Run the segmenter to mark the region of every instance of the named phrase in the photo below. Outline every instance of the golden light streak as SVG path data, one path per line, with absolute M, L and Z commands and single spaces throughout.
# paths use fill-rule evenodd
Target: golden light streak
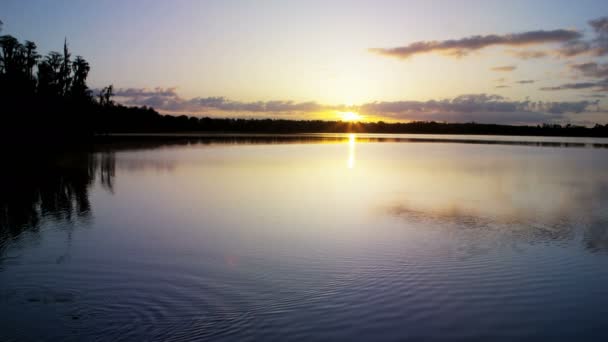
M 347 165 L 349 169 L 353 169 L 355 165 L 355 151 L 356 139 L 356 135 L 351 133 L 350 135 L 349 133 L 349 155 Z

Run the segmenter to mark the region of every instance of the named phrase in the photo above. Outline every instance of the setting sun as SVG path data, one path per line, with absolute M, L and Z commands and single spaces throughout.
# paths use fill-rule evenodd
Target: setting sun
M 362 116 L 357 113 L 353 112 L 339 112 L 339 114 L 342 120 L 347 121 L 358 121 L 362 119 Z

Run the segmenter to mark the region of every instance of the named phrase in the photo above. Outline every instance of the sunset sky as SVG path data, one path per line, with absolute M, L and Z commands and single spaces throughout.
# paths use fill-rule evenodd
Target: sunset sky
M 37 42 L 41 53 L 61 49 L 65 36 L 73 53 L 84 56 L 93 65 L 88 84 L 94 89 L 113 84 L 120 102 L 131 105 L 149 105 L 164 113 L 182 113 L 221 117 L 261 117 L 307 119 L 341 119 L 345 112 L 359 113 L 364 120 L 406 121 L 410 120 L 465 121 L 522 124 L 550 122 L 587 124 L 608 122 L 608 42 L 608 1 L 446 1 L 227 1 L 151 1 L 43 1 L 3 0 L 0 4 L 0 19 L 4 23 L 2 33 Z

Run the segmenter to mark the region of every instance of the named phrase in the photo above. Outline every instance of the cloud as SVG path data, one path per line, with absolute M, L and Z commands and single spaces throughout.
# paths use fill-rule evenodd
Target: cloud
M 225 111 L 235 111 L 258 112 L 268 112 L 272 113 L 277 112 L 308 112 L 321 110 L 324 108 L 315 102 L 301 102 L 297 103 L 292 101 L 270 101 L 242 102 L 229 100 L 223 97 L 209 97 L 205 98 L 196 98 L 189 101 L 204 108 L 210 108 Z
M 566 102 L 545 102 L 543 103 L 539 102 L 531 106 L 531 108 L 536 108 L 539 110 L 553 114 L 576 113 L 581 113 L 592 109 L 588 108 L 592 106 L 597 106 L 599 102 L 597 101 L 588 101 Z
M 583 54 L 587 54 L 591 52 L 592 48 L 592 44 L 587 41 L 578 40 L 574 40 L 569 42 L 564 43 L 556 52 L 557 55 L 563 57 L 574 57 Z
M 604 56 L 608 54 L 608 17 L 603 17 L 587 22 L 592 28 L 595 35 L 594 39 L 585 40 L 580 37 L 567 42 L 557 51 L 558 55 L 565 57 L 572 57 L 580 55 Z
M 597 86 L 596 82 L 581 82 L 579 83 L 568 83 L 557 86 L 545 87 L 540 88 L 540 90 L 547 91 L 561 90 L 572 89 L 585 89 L 597 87 Z
M 494 88 L 500 89 L 503 88 L 510 88 L 510 86 L 506 85 L 499 85 Z
M 550 53 L 546 51 L 530 50 L 525 50 L 521 51 L 515 50 L 508 50 L 507 52 L 517 58 L 525 60 L 533 59 L 537 59 L 546 57 L 550 55 Z
M 454 40 L 434 41 L 420 41 L 412 43 L 408 45 L 390 48 L 372 48 L 368 51 L 382 55 L 404 59 L 418 54 L 438 52 L 447 55 L 460 57 L 484 48 L 494 46 L 513 46 L 517 47 L 560 42 L 566 42 L 582 38 L 582 34 L 573 30 L 559 29 L 547 31 L 543 30 L 531 31 L 520 33 L 501 35 L 478 35 Z
M 520 81 L 516 81 L 516 83 L 521 84 L 530 84 L 535 83 L 535 80 L 518 80 Z
M 513 65 L 508 65 L 506 66 L 501 66 L 493 67 L 489 70 L 500 72 L 510 72 L 516 69 L 517 67 Z
M 497 78 L 499 79 L 495 79 L 494 82 L 500 83 L 504 83 L 506 80 L 506 78 Z
M 584 111 L 587 106 L 596 103 L 587 101 L 569 102 L 554 102 L 512 101 L 502 96 L 493 94 L 470 94 L 458 96 L 452 99 L 419 101 L 374 102 L 362 105 L 360 108 L 366 111 L 385 113 L 390 113 L 414 111 L 423 112 L 435 112 L 439 111 L 444 112 L 458 113 L 473 112 L 493 112 L 542 111 L 556 113 L 572 112 L 576 113 Z M 567 108 L 570 110 L 563 110 L 559 111 L 555 108 Z
M 168 88 L 160 88 L 158 87 L 153 89 L 141 88 L 133 88 L 119 89 L 115 92 L 115 96 L 126 97 L 142 97 L 159 96 L 163 96 L 168 97 L 177 96 L 176 87 Z
M 557 86 L 547 87 L 540 88 L 540 90 L 546 91 L 569 90 L 571 90 L 594 89 L 598 91 L 608 91 L 608 79 L 604 79 L 606 80 L 588 82 L 568 83 L 562 84 Z
M 397 120 L 427 120 L 457 122 L 468 122 L 473 121 L 481 123 L 522 124 L 534 124 L 546 122 L 556 122 L 566 118 L 565 114 L 578 114 L 591 110 L 590 106 L 597 105 L 597 101 L 553 102 L 511 101 L 499 95 L 482 94 L 461 95 L 453 99 L 422 101 L 375 102 L 362 105 L 359 110 L 364 113 L 372 114 Z
M 588 77 L 599 78 L 604 78 L 608 77 L 608 63 L 600 64 L 593 62 L 588 63 L 576 64 L 571 65 L 570 68 Z
M 230 100 L 224 97 L 205 97 L 183 98 L 176 93 L 175 88 L 131 89 L 117 89 L 117 100 L 126 105 L 150 106 L 161 112 L 174 114 L 183 113 L 216 117 L 240 117 L 309 119 L 320 118 L 327 118 L 327 115 L 317 115 L 321 113 L 340 111 L 354 111 L 371 118 L 405 121 L 412 120 L 462 122 L 468 122 L 516 124 L 532 124 L 557 121 L 564 119 L 564 115 L 581 113 L 591 109 L 598 101 L 554 102 L 513 101 L 499 95 L 487 94 L 475 94 L 463 95 L 450 99 L 422 101 L 392 101 L 370 102 L 355 106 L 322 104 L 317 102 L 298 102 L 281 100 L 275 101 L 259 101 L 247 102 Z
M 176 93 L 175 88 L 155 88 L 151 90 L 146 88 L 137 89 L 133 88 L 127 89 L 120 89 L 115 92 L 115 95 L 124 99 L 123 103 L 128 105 L 147 106 L 153 107 L 163 111 L 178 112 L 199 112 L 207 110 L 213 110 L 229 112 L 272 113 L 283 113 L 281 114 L 308 112 L 321 111 L 329 108 L 313 102 L 271 101 L 243 102 L 230 100 L 224 97 L 197 97 L 189 99 L 185 99 L 181 97 Z M 341 109 L 336 107 L 330 107 L 337 109 Z
M 588 63 L 572 64 L 570 65 L 570 69 L 586 77 L 597 79 L 600 80 L 594 80 L 571 83 L 567 83 L 555 86 L 539 88 L 540 90 L 547 91 L 570 90 L 585 90 L 587 89 L 597 91 L 608 91 L 608 63 L 599 64 L 595 62 L 586 62 Z
M 369 48 L 370 52 L 385 56 L 394 57 L 401 59 L 406 59 L 419 54 L 434 53 L 456 57 L 461 57 L 488 47 L 499 46 L 506 46 L 517 48 L 550 44 L 560 44 L 550 50 L 507 50 L 507 53 L 524 60 L 541 58 L 549 56 L 567 57 L 573 57 L 581 55 L 602 56 L 608 55 L 608 16 L 588 21 L 593 33 L 593 37 L 586 39 L 581 32 L 568 29 L 540 30 L 501 35 L 494 34 L 486 35 L 478 35 L 457 39 L 437 41 L 417 41 L 407 45 L 388 48 Z
M 596 37 L 593 41 L 594 46 L 598 55 L 602 56 L 608 54 L 608 17 L 603 17 L 590 21 L 589 23 L 592 27 L 596 33 Z

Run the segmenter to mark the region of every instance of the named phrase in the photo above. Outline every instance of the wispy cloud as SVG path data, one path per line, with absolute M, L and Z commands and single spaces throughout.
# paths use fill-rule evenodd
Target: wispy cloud
M 122 89 L 122 88 L 115 92 L 115 96 L 135 98 L 144 97 L 158 96 L 165 97 L 173 97 L 177 96 L 177 87 L 162 88 L 158 87 L 153 89 L 143 88 L 128 88 Z
M 494 88 L 500 89 L 505 88 L 510 88 L 510 86 L 506 85 L 499 85 Z
M 533 50 L 508 50 L 507 52 L 515 57 L 525 60 L 542 58 L 546 57 L 550 55 L 550 52 L 545 51 Z
M 594 62 L 586 62 L 588 63 L 571 64 L 569 69 L 585 77 L 596 80 L 591 80 L 579 82 L 561 84 L 556 86 L 552 86 L 540 88 L 540 90 L 547 91 L 570 90 L 585 90 L 600 91 L 604 92 L 608 91 L 608 63 L 604 63 L 602 64 Z
M 506 66 L 499 66 L 493 67 L 489 70 L 500 72 L 509 72 L 514 71 L 517 67 L 514 65 L 508 65 Z
M 549 56 L 572 57 L 581 55 L 600 56 L 608 55 L 608 17 L 602 17 L 588 22 L 593 32 L 593 37 L 585 39 L 581 32 L 568 29 L 540 30 L 500 35 L 495 34 L 485 35 L 478 35 L 457 39 L 435 41 L 419 41 L 401 46 L 386 48 L 370 48 L 369 51 L 380 55 L 405 59 L 419 54 L 436 53 L 456 57 L 462 57 L 485 48 L 496 46 L 507 46 L 512 48 L 506 52 L 523 60 L 541 58 Z M 536 46 L 559 43 L 550 49 L 538 50 L 516 50 L 525 47 Z
M 574 90 L 593 89 L 599 91 L 608 91 L 608 79 L 605 80 L 589 82 L 566 83 L 557 86 L 543 87 L 539 89 L 545 91 L 569 90 Z
M 413 56 L 419 54 L 436 52 L 447 55 L 460 57 L 481 49 L 493 46 L 528 46 L 559 42 L 566 42 L 582 38 L 582 34 L 578 31 L 562 29 L 547 31 L 541 30 L 502 35 L 478 35 L 459 39 L 438 41 L 419 41 L 403 46 L 388 48 L 371 48 L 370 51 L 377 54 L 405 59 Z
M 518 80 L 520 81 L 516 81 L 516 83 L 521 84 L 530 84 L 535 83 L 535 80 Z

